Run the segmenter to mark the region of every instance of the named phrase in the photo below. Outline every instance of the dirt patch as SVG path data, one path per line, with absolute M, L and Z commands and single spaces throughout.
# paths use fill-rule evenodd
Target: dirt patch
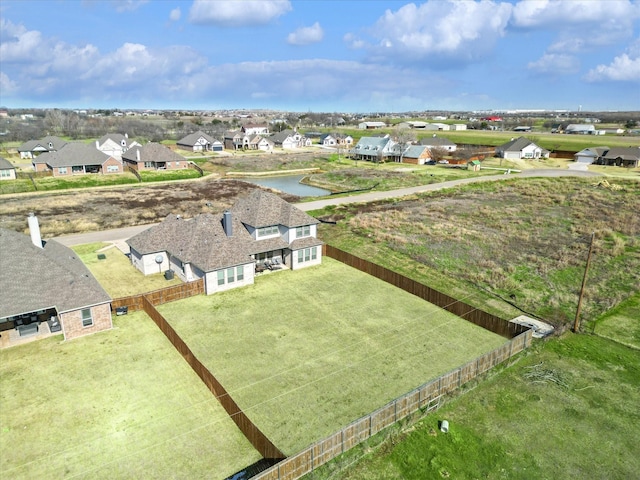
M 102 230 L 158 222 L 171 213 L 181 215 L 187 218 L 204 212 L 218 213 L 229 207 L 240 197 L 259 187 L 253 184 L 233 179 L 211 179 L 192 182 L 177 182 L 141 187 L 123 187 L 95 190 L 86 190 L 24 196 L 4 197 L 0 208 L 0 227 L 27 233 L 26 216 L 33 211 L 39 218 L 43 235 L 49 237 L 58 235 Z M 296 202 L 301 199 L 296 196 L 278 193 L 284 199 L 290 202 Z

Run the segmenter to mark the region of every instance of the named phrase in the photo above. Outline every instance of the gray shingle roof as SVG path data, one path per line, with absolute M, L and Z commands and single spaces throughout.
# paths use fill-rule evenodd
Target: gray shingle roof
M 60 150 L 56 151 L 45 152 L 37 157 L 33 163 L 45 163 L 51 167 L 63 167 L 89 165 L 102 165 L 112 157 L 104 152 L 97 150 L 94 146 L 82 143 L 75 142 L 65 144 Z
M 44 149 L 48 151 L 53 151 L 61 149 L 67 142 L 59 137 L 53 136 L 47 136 L 42 139 L 38 140 L 31 140 L 26 142 L 18 148 L 18 151 L 32 151 L 39 146 Z
M 601 154 L 602 158 L 606 158 L 611 159 L 621 158 L 627 160 L 636 160 L 640 159 L 640 147 L 611 147 L 605 154 Z
M 257 189 L 251 192 L 248 196 L 240 199 L 234 204 L 231 210 L 240 218 L 243 223 L 253 227 L 258 228 L 275 225 L 282 225 L 289 228 L 306 225 L 319 224 L 318 220 L 290 204 L 274 194 Z
M 188 135 L 177 141 L 177 145 L 184 145 L 188 146 L 193 147 L 200 138 L 204 138 L 209 144 L 217 143 L 217 141 L 207 134 L 201 131 L 196 132 Z
M 123 160 L 127 160 L 135 162 L 163 162 L 186 161 L 186 158 L 180 155 L 163 145 L 156 143 L 148 143 L 141 147 L 137 146 L 128 149 L 122 156 Z M 137 154 L 138 150 L 140 153 L 140 158 L 138 161 Z
M 2 170 L 15 169 L 14 165 L 9 161 L 2 157 L 0 157 L 0 169 Z
M 441 137 L 428 137 L 420 139 L 420 145 L 435 146 L 455 146 L 456 144 L 448 139 Z
M 0 280 L 0 319 L 12 316 L 48 308 L 55 307 L 59 313 L 109 302 L 111 299 L 72 250 L 52 240 L 46 242 L 44 248 L 35 247 L 29 236 L 10 230 L 0 228 L 0 250 L 2 258 L 2 274 Z
M 427 145 L 411 145 L 404 151 L 403 156 L 409 158 L 419 158 L 423 154 L 425 150 L 429 150 Z
M 520 151 L 526 147 L 531 144 L 536 145 L 532 141 L 525 137 L 519 137 L 508 142 L 496 148 L 496 149 L 501 151 L 516 152 Z
M 255 189 L 249 196 L 240 200 L 230 209 L 232 221 L 232 237 L 227 236 L 223 227 L 223 215 L 201 214 L 191 219 L 182 219 L 175 215 L 168 215 L 164 221 L 127 240 L 127 244 L 134 250 L 143 255 L 161 252 L 167 252 L 184 263 L 190 263 L 205 272 L 253 262 L 250 255 L 275 250 L 289 248 L 289 244 L 280 237 L 254 240 L 245 225 L 259 228 L 264 226 L 281 225 L 289 228 L 305 225 L 317 224 L 319 221 L 273 194 Z M 317 238 L 309 237 L 294 241 L 295 245 L 312 246 L 323 244 Z

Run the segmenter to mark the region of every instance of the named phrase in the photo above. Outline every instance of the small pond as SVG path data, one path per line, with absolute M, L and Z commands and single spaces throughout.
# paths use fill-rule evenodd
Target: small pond
M 241 180 L 281 191 L 290 194 L 303 197 L 310 197 L 325 196 L 331 193 L 329 190 L 307 185 L 300 183 L 301 180 L 308 175 L 289 175 L 285 176 L 257 177 L 246 177 L 238 178 Z

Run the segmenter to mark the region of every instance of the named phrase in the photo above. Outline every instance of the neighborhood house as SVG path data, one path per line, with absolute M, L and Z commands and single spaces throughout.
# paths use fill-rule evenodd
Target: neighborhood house
M 548 158 L 550 153 L 549 151 L 538 146 L 533 142 L 525 137 L 519 137 L 508 142 L 500 146 L 496 147 L 495 153 L 497 157 L 508 159 L 531 159 Z
M 52 171 L 53 177 L 92 173 L 105 174 L 115 174 L 123 172 L 122 162 L 116 158 L 105 153 L 95 148 L 94 146 L 82 143 L 67 143 L 58 150 L 45 152 L 32 159 L 32 164 L 36 172 Z
M 255 189 L 250 195 L 237 201 L 231 209 L 217 215 L 206 213 L 187 220 L 173 214 L 166 217 L 164 221 L 127 240 L 133 265 L 146 275 L 170 270 L 187 282 L 203 278 L 205 283 L 205 293 L 209 294 L 254 283 L 255 275 L 268 270 L 297 269 L 321 263 L 322 251 L 322 242 L 316 238 L 316 228 L 319 221 L 273 194 Z
M 65 340 L 112 328 L 111 299 L 83 263 L 72 250 L 53 240 L 42 242 L 37 218 L 31 214 L 28 219 L 30 237 L 18 232 L 0 228 L 0 245 L 3 273 L 0 277 L 0 333 L 9 343 L 13 340 L 37 334 L 63 332 Z
M 176 153 L 169 148 L 158 143 L 148 143 L 143 146 L 137 146 L 130 149 L 122 156 L 123 163 L 128 166 L 138 171 L 147 170 L 172 170 L 189 168 L 187 159 Z

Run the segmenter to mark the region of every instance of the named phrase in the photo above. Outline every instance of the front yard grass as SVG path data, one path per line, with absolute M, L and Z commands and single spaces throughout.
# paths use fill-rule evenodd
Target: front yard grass
M 519 361 L 459 396 L 411 428 L 392 436 L 372 450 L 365 443 L 308 476 L 312 480 L 399 480 L 503 478 L 514 479 L 625 479 L 638 478 L 640 458 L 637 454 L 640 394 L 640 351 L 597 336 L 568 334 L 558 339 L 536 343 L 519 357 Z M 449 422 L 449 434 L 440 433 L 438 422 L 445 419 Z
M 171 280 L 165 280 L 163 273 L 159 273 L 145 276 L 133 266 L 127 256 L 114 246 L 109 247 L 108 243 L 91 243 L 72 247 L 72 248 L 102 286 L 113 299 L 152 291 L 181 283 L 180 279 L 176 276 Z M 98 259 L 98 254 L 104 255 L 105 259 Z
M 368 275 L 325 257 L 322 265 L 298 271 L 285 271 L 258 277 L 255 285 L 210 296 L 199 296 L 159 306 L 159 310 L 190 347 L 195 355 L 221 382 L 233 398 L 266 435 L 286 454 L 292 454 L 418 386 L 503 344 L 506 340 Z
M 260 459 L 260 455 L 247 441 L 214 397 L 146 314 L 136 313 L 114 318 L 115 329 L 71 341 L 61 342 L 62 335 L 0 351 L 0 469 L 3 478 L 21 479 L 50 478 L 225 478 Z

